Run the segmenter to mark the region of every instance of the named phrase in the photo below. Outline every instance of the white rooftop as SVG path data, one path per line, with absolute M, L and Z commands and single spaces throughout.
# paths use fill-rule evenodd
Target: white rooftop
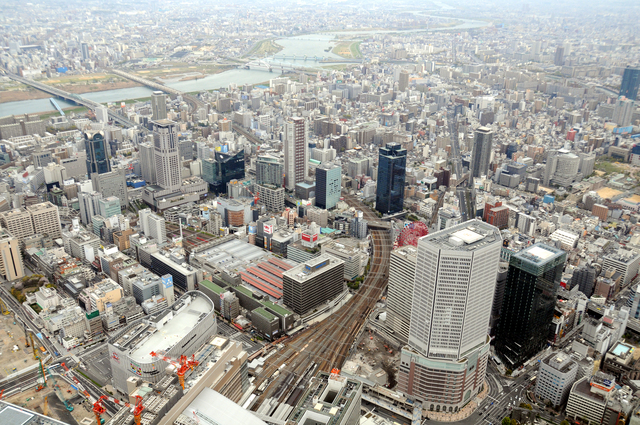
M 202 313 L 209 313 L 212 308 L 209 301 L 199 296 L 194 298 L 190 304 L 184 309 L 167 321 L 161 329 L 157 330 L 147 339 L 130 353 L 130 357 L 134 360 L 142 362 L 148 362 L 152 360 L 150 353 L 153 351 L 158 352 L 164 352 L 171 348 L 193 329 Z
M 266 423 L 258 418 L 252 413 L 215 391 L 209 388 L 205 388 L 182 413 L 189 418 L 194 419 L 201 425 L 266 425 Z
M 527 251 L 527 253 L 538 257 L 544 260 L 549 258 L 555 254 L 554 252 L 547 250 L 539 246 L 534 246 Z
M 466 243 L 466 244 L 470 244 L 478 241 L 484 238 L 484 236 L 469 229 L 468 227 L 464 229 L 460 230 L 451 234 L 452 236 L 460 239 Z

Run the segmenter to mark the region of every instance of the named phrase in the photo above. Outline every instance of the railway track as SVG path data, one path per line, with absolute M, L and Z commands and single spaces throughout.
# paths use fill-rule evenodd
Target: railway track
M 284 348 L 267 359 L 260 374 L 254 383 L 257 388 L 263 387 L 263 392 L 257 397 L 252 409 L 257 410 L 268 398 L 273 398 L 282 403 L 287 402 L 294 406 L 301 391 L 295 391 L 304 379 L 310 378 L 309 370 L 320 370 L 328 372 L 334 368 L 340 369 L 348 356 L 362 330 L 371 311 L 382 295 L 387 283 L 390 253 L 392 248 L 392 238 L 388 231 L 372 229 L 373 251 L 370 270 L 360 290 L 343 306 L 326 319 L 287 340 Z M 379 220 L 376 215 L 352 197 L 345 198 L 349 204 L 362 210 L 368 220 Z

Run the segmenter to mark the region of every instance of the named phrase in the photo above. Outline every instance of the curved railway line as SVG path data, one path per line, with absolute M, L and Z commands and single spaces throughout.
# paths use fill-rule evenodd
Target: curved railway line
M 372 230 L 373 250 L 370 270 L 362 286 L 347 303 L 323 321 L 315 324 L 285 341 L 285 347 L 265 360 L 263 369 L 253 384 L 258 388 L 263 388 L 262 394 L 257 397 L 252 409 L 256 411 L 269 397 L 292 405 L 296 403 L 301 391 L 296 391 L 303 378 L 317 369 L 328 372 L 334 368 L 341 368 L 364 326 L 367 318 L 386 287 L 391 250 L 393 241 L 388 231 L 382 230 Z M 347 203 L 362 210 L 366 219 L 378 222 L 378 217 L 353 197 L 345 197 Z

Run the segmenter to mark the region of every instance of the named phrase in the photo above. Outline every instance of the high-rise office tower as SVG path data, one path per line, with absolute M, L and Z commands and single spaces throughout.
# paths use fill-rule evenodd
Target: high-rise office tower
M 111 197 L 103 198 L 98 200 L 99 210 L 99 214 L 104 217 L 107 218 L 117 215 L 121 213 L 121 206 L 119 198 L 114 196 L 109 196 Z
M 285 186 L 287 190 L 293 191 L 297 183 L 302 183 L 307 175 L 308 157 L 308 145 L 307 141 L 308 125 L 307 121 L 301 117 L 294 117 L 285 122 L 284 129 L 284 146 L 285 168 Z
M 515 369 L 521 365 L 541 350 L 546 344 L 548 336 L 548 330 L 552 320 L 556 303 L 556 296 L 566 259 L 566 253 L 562 250 L 539 243 L 537 243 L 512 255 L 510 259 L 504 298 L 495 341 L 495 349 L 508 368 Z
M 223 193 L 227 193 L 227 184 L 232 180 L 240 180 L 244 179 L 245 175 L 244 149 L 234 153 L 229 153 L 215 152 L 214 158 L 208 159 L 202 161 L 203 168 L 202 177 L 209 185 L 210 191 L 218 194 Z
M 624 96 L 629 99 L 633 100 L 637 100 L 638 90 L 640 86 L 640 68 L 635 68 L 627 67 L 623 74 L 620 92 L 619 95 Z
M 95 192 L 79 192 L 78 196 L 80 212 L 80 217 L 81 221 L 85 226 L 91 224 L 91 217 L 95 215 L 100 214 L 100 207 L 99 202 L 102 198 L 102 194 L 94 191 Z
M 21 278 L 25 275 L 24 271 L 23 262 L 18 239 L 10 234 L 6 229 L 0 229 L 0 275 L 8 281 L 10 281 Z
M 334 208 L 340 199 L 341 189 L 341 167 L 333 163 L 322 164 L 316 168 L 316 205 L 321 208 L 326 209 L 330 209 Z
M 407 151 L 398 143 L 387 143 L 385 148 L 379 148 L 379 163 L 377 181 L 376 210 L 382 213 L 393 213 L 403 211 L 404 192 L 404 188 L 406 172 L 406 165 Z
M 486 176 L 488 173 L 492 147 L 492 141 L 493 133 L 491 129 L 486 127 L 478 127 L 475 131 L 474 143 L 472 151 L 470 167 L 471 175 L 473 178 L 477 177 Z
M 267 184 L 282 187 L 283 185 L 283 177 L 284 169 L 282 164 L 278 158 L 268 155 L 259 155 L 256 161 L 256 184 Z
M 153 121 L 163 120 L 167 119 L 166 96 L 162 91 L 154 91 L 151 96 L 152 118 Z
M 165 119 L 153 122 L 153 133 L 155 156 L 155 163 L 157 184 L 164 189 L 176 191 L 180 189 L 182 180 L 181 177 L 181 168 L 179 159 L 178 146 L 177 126 L 175 122 Z
M 409 86 L 409 72 L 406 70 L 401 70 L 399 76 L 399 84 L 398 88 L 400 92 L 404 92 Z
M 413 294 L 413 287 L 415 276 L 417 249 L 416 247 L 409 245 L 398 248 L 392 251 L 390 257 L 387 302 L 387 314 L 386 325 L 394 331 L 395 337 L 402 341 L 406 344 L 408 342 Z
M 556 49 L 554 59 L 554 64 L 557 66 L 562 66 L 564 63 L 564 47 L 560 46 L 559 45 Z
M 89 47 L 87 43 L 81 43 L 81 48 L 82 60 L 85 61 L 89 59 L 90 57 L 89 51 Z
M 84 134 L 85 140 L 85 148 L 87 156 L 87 171 L 89 178 L 93 174 L 99 174 L 106 173 L 111 171 L 111 165 L 108 156 L 108 148 L 103 132 L 97 132 L 91 133 L 87 132 Z
M 110 172 L 101 174 L 94 174 L 91 178 L 94 190 L 101 193 L 105 197 L 115 196 L 120 200 L 121 208 L 125 208 L 129 206 L 128 190 L 126 184 L 126 169 L 122 168 L 117 168 Z M 98 214 L 99 206 L 95 213 Z M 88 221 L 92 221 L 90 217 Z
M 471 220 L 421 238 L 418 243 L 408 345 L 402 349 L 399 371 L 399 390 L 422 401 L 424 409 L 456 412 L 476 396 L 483 384 L 489 352 L 490 339 L 488 335 L 488 329 L 502 243 L 500 231 L 496 228 L 478 220 Z
M 155 166 L 155 153 L 154 146 L 149 143 L 142 143 L 138 145 L 139 149 L 139 158 L 141 169 L 141 176 L 147 184 L 152 185 L 157 183 L 156 173 Z
M 344 290 L 344 261 L 327 254 L 323 254 L 283 272 L 283 299 L 286 305 L 292 309 L 295 313 L 302 314 L 306 313 L 334 298 Z
M 628 126 L 632 124 L 632 117 L 635 109 L 635 105 L 633 100 L 620 98 L 616 102 L 614 108 L 612 120 L 620 127 Z

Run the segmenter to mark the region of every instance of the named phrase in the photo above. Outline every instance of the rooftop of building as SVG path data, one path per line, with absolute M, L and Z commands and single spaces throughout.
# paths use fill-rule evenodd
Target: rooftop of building
M 467 251 L 472 251 L 483 247 L 492 243 L 501 243 L 502 239 L 500 232 L 497 228 L 479 220 L 470 220 L 420 238 L 420 243 L 428 243 L 435 244 L 438 248 L 446 250 Z
M 575 383 L 571 391 L 572 394 L 575 393 L 581 396 L 589 399 L 601 405 L 606 405 L 606 400 L 603 395 L 591 392 L 591 384 L 588 377 L 585 377 Z
M 354 402 L 358 392 L 361 388 L 363 384 L 359 381 L 350 379 L 344 376 L 339 375 L 339 370 L 337 374 L 323 372 L 319 372 L 315 375 L 315 379 L 312 384 L 308 386 L 307 390 L 294 409 L 293 413 L 289 418 L 289 422 L 304 425 L 319 423 L 342 423 L 344 416 L 348 413 Z M 322 416 L 322 422 L 314 420 Z M 359 409 L 359 404 L 354 408 Z
M 134 322 L 116 336 L 110 339 L 109 343 L 128 352 L 131 359 L 141 362 L 151 362 L 154 358 L 149 354 L 153 351 L 158 352 L 166 352 L 179 342 L 206 316 L 213 313 L 214 306 L 211 300 L 202 293 L 195 291 L 189 291 L 182 296 L 171 306 L 160 312 Z M 162 322 L 163 324 L 159 330 L 157 324 Z
M 302 281 L 318 275 L 324 272 L 329 267 L 333 267 L 344 263 L 343 261 L 333 256 L 327 254 L 323 254 L 305 262 L 297 265 L 283 274 L 297 281 Z
M 57 211 L 57 207 L 55 205 L 48 201 L 37 204 L 31 205 L 26 207 L 26 210 L 30 212 L 36 212 L 51 208 L 55 208 Z
M 248 425 L 266 425 L 266 423 L 250 412 L 219 393 L 209 388 L 204 388 L 182 413 L 186 417 L 191 418 L 195 417 L 197 421 L 209 424 L 226 425 L 235 425 L 239 424 Z
M 523 249 L 512 256 L 526 262 L 532 263 L 536 265 L 544 263 L 550 262 L 566 254 L 563 250 L 540 243 L 535 244 Z
M 45 423 L 51 425 L 65 425 L 65 422 L 63 422 L 27 409 L 25 408 L 14 405 L 5 401 L 0 401 L 0 423 L 6 424 L 33 425 Z
M 573 369 L 577 367 L 577 363 L 572 360 L 571 356 L 563 352 L 557 352 L 549 355 L 542 361 L 546 364 L 562 373 L 566 373 Z

